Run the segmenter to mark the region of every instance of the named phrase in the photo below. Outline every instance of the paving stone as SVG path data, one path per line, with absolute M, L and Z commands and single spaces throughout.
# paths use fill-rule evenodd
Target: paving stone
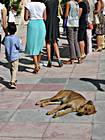
M 65 78 L 42 78 L 40 81 L 40 83 L 66 83 L 67 79 Z
M 105 117 L 105 101 L 96 101 L 96 104 L 95 102 L 97 112 L 96 113 L 94 116 L 94 123 L 104 123 Z
M 97 87 L 91 83 L 90 82 L 86 82 L 82 80 L 74 78 L 70 78 L 72 79 L 69 79 L 68 83 L 64 86 L 66 87 L 64 88 L 74 90 L 87 91 L 96 91 L 97 89 Z
M 0 122 L 8 122 L 12 116 L 14 114 L 15 110 L 0 110 Z
M 96 123 L 95 125 L 94 123 L 92 130 L 93 128 L 92 133 L 92 140 L 104 140 L 105 138 L 105 124 Z
M 26 139 L 29 138 L 27 139 L 34 138 L 40 138 L 44 135 L 43 134 L 45 131 L 48 125 L 48 123 L 40 123 L 28 122 L 22 123 L 16 122 L 18 123 L 14 122 L 9 122 L 5 127 L 4 126 L 0 132 L 0 137 L 10 137 L 8 138 L 13 137 L 17 138 L 15 137 L 26 138 Z
M 81 123 L 82 124 L 78 123 L 53 123 L 49 124 L 49 125 L 46 131 L 46 132 L 43 137 L 45 138 L 49 138 L 50 140 L 50 138 L 61 139 L 59 138 L 64 139 L 62 138 L 66 139 L 68 138 L 71 139 L 79 139 L 84 138 L 84 140 L 86 139 L 90 139 L 91 137 L 91 124 L 89 123 L 87 124 L 83 123 L 85 124 Z
M 32 122 L 34 123 L 37 122 L 35 123 L 40 122 L 49 122 L 49 121 L 51 117 L 46 115 L 45 115 L 47 111 L 44 107 L 43 109 L 41 108 L 39 109 L 25 109 L 27 110 L 23 109 L 16 111 L 16 112 L 12 118 L 11 117 L 11 122 L 23 122 L 21 123 L 26 122 Z

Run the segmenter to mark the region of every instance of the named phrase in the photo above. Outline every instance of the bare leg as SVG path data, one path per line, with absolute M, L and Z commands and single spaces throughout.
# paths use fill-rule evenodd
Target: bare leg
M 63 65 L 63 64 L 60 59 L 60 54 L 57 42 L 55 40 L 54 42 L 53 46 L 54 44 L 54 48 L 58 61 L 59 67 L 62 67 Z
M 58 45 L 56 41 L 55 41 L 53 45 L 54 45 L 54 48 L 57 58 L 60 59 L 60 55 Z
M 81 59 L 83 56 L 83 59 L 86 55 L 85 54 L 85 42 L 84 41 L 80 41 L 79 44 L 81 56 Z
M 52 60 L 51 59 L 51 53 L 50 42 L 47 42 L 46 46 L 47 50 L 48 61 Z
M 37 57 L 38 65 L 38 66 L 40 70 L 40 65 L 41 55 L 40 53 Z
M 35 65 L 34 73 L 38 73 L 39 69 L 39 68 L 38 65 L 39 67 L 38 60 L 37 56 L 33 56 L 33 60 Z

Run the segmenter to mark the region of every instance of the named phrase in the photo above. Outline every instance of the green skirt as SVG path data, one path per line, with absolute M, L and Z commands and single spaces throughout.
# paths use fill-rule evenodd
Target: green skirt
M 45 40 L 46 30 L 44 22 L 42 19 L 37 19 L 39 20 L 30 20 L 27 26 L 27 33 L 26 44 L 25 53 L 32 56 L 35 55 L 39 55 L 41 51 L 44 46 Z

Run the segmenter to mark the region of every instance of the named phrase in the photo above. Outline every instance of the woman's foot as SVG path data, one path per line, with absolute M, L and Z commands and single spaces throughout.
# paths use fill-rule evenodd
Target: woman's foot
M 47 67 L 51 67 L 52 65 L 51 60 L 49 60 L 47 66 Z
M 85 59 L 86 58 L 86 54 L 85 53 L 81 55 L 81 59 Z
M 39 67 L 35 67 L 34 71 L 31 73 L 37 74 L 39 70 Z
M 67 61 L 62 62 L 65 64 L 74 64 L 74 60 L 69 60 Z
M 102 51 L 102 48 L 98 48 L 94 51 L 98 52 Z
M 62 61 L 60 60 L 58 60 L 59 67 L 62 67 L 63 65 Z
M 78 58 L 78 64 L 81 64 L 82 62 L 81 58 Z

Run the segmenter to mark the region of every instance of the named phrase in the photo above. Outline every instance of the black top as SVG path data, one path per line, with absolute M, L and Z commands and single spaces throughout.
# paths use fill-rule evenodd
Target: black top
M 59 4 L 58 0 L 47 0 L 44 2 L 46 6 L 47 18 L 46 23 L 45 21 L 46 25 L 46 40 L 51 41 L 57 40 L 58 36 L 58 16 L 57 18 L 58 12 L 58 2 Z
M 86 27 L 88 22 L 88 17 L 89 9 L 87 8 L 89 8 L 86 2 L 84 0 L 83 2 L 79 2 L 79 7 L 83 9 L 81 10 L 83 10 L 79 20 L 79 26 L 83 26 Z

